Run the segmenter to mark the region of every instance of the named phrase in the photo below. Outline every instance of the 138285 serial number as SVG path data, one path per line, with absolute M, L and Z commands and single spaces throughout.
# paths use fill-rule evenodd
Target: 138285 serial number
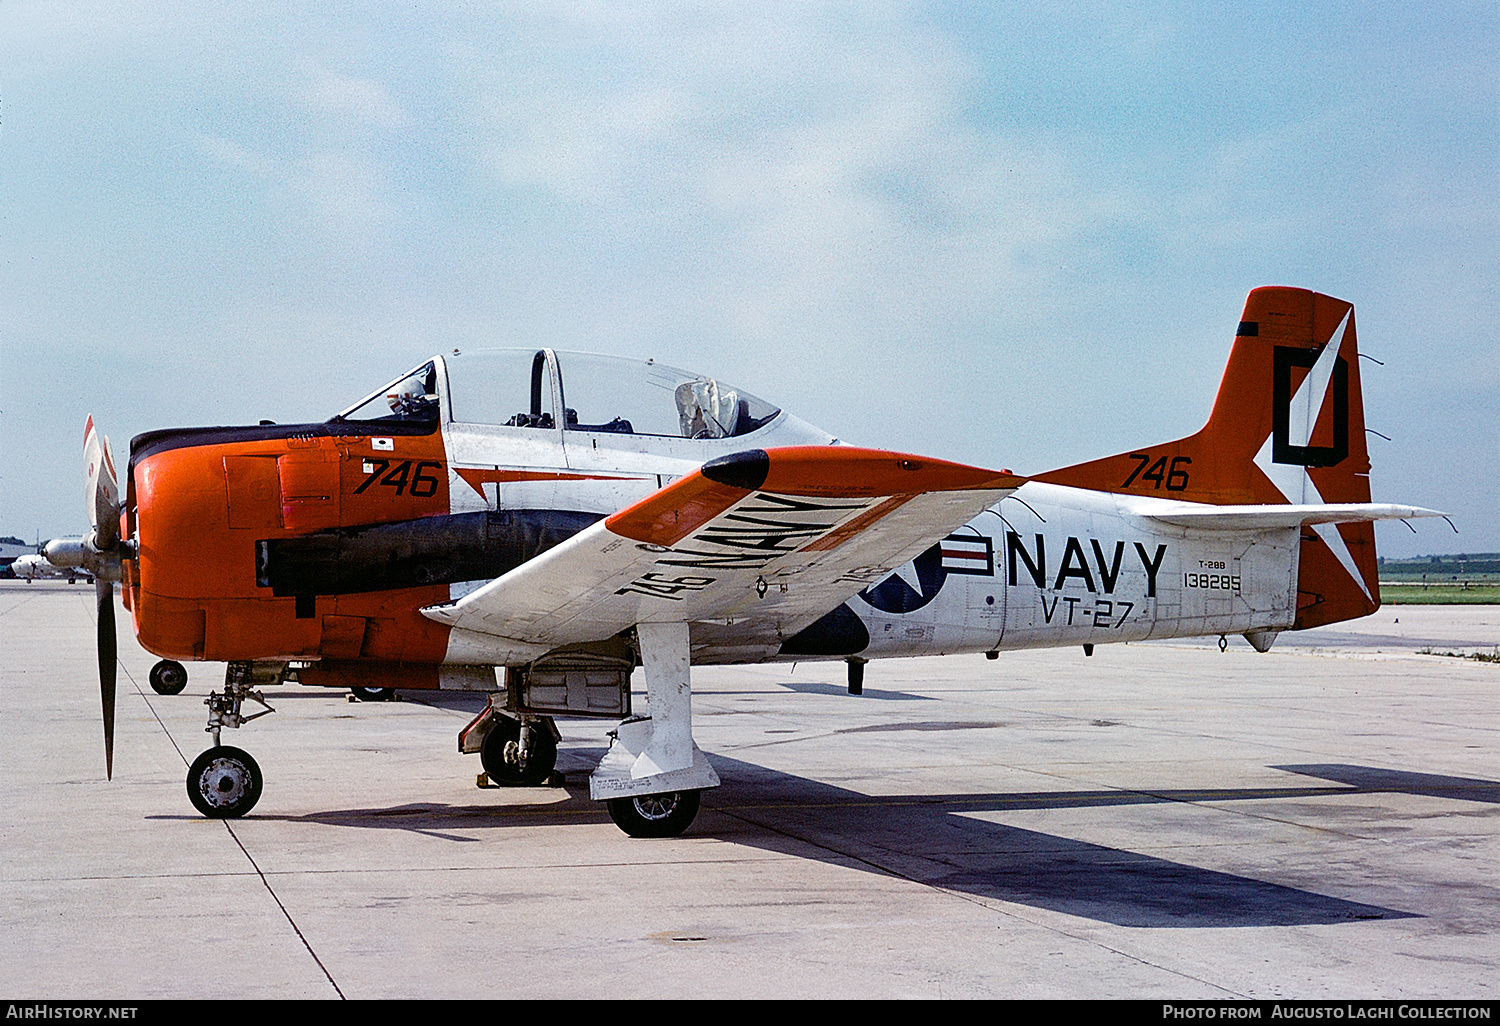
M 1192 589 L 1221 590 L 1239 592 L 1241 588 L 1241 576 L 1236 574 L 1202 573 L 1184 572 L 1184 587 Z

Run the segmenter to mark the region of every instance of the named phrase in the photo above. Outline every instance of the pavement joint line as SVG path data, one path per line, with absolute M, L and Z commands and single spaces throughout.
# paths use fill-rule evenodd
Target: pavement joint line
M 1015 909 L 989 904 L 998 899 L 987 899 L 977 895 L 969 895 L 936 885 L 929 885 L 933 889 L 979 906 L 995 913 L 1010 917 L 1038 928 L 1099 949 L 1136 963 L 1186 980 L 1190 980 L 1239 999 L 1245 999 L 1250 996 L 1228 988 L 1202 977 L 1173 968 L 1162 963 L 1123 950 L 1088 934 L 1067 929 L 1061 925 L 1026 916 Z
M 347 1000 L 345 995 L 304 934 L 289 911 L 276 893 L 266 875 L 260 868 L 246 846 L 236 832 L 232 823 L 225 819 L 224 824 L 226 831 L 243 853 L 270 896 L 280 910 L 300 942 L 328 981 L 330 985 L 341 1000 Z
M 1144 966 L 1195 982 L 1238 998 L 1243 998 L 1247 996 L 1196 975 L 1177 970 L 1158 962 L 1127 952 L 1116 946 L 1104 943 L 1092 936 L 1067 929 L 1060 925 L 1024 915 L 1017 910 L 998 903 L 996 899 L 990 899 L 977 895 L 971 895 L 935 884 L 926 884 L 931 888 L 1001 915 L 1010 917 L 1081 943 L 1088 944 Z
M 227 833 L 244 855 L 254 872 L 306 951 L 323 974 L 339 999 L 346 1000 L 345 995 L 306 937 L 245 844 L 236 832 L 232 823 L 226 820 L 223 824 Z M 121 659 L 117 659 L 117 669 L 123 671 L 138 695 L 144 701 L 171 744 L 186 766 L 188 761 L 172 733 Z M 97 616 L 95 622 L 97 628 Z
M 115 881 L 176 879 L 236 879 L 257 876 L 263 879 L 326 876 L 344 877 L 386 875 L 397 872 L 405 876 L 481 872 L 503 872 L 507 873 L 563 870 L 625 869 L 670 865 L 699 865 L 712 866 L 778 864 L 788 860 L 784 855 L 769 855 L 764 857 L 706 858 L 684 858 L 676 851 L 654 860 L 622 860 L 581 863 L 533 863 L 487 866 L 464 864 L 395 870 L 386 867 L 364 868 L 262 870 L 257 867 L 244 871 L 145 873 L 110 875 L 31 877 L 16 877 L 0 880 L 0 886 L 37 883 L 81 883 Z

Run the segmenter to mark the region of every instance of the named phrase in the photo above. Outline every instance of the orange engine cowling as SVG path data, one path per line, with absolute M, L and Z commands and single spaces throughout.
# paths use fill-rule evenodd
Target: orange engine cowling
M 140 643 L 158 656 L 191 660 L 363 659 L 431 665 L 443 660 L 449 629 L 420 615 L 420 607 L 449 598 L 443 575 L 414 573 L 343 593 L 335 573 L 321 573 L 317 553 L 339 550 L 344 534 L 378 525 L 429 518 L 449 519 L 448 471 L 438 433 L 394 437 L 375 455 L 368 436 L 335 436 L 325 424 L 156 432 L 133 440 L 126 506 L 126 529 L 135 543 L 133 557 L 125 562 L 127 597 Z M 285 545 L 300 546 L 296 573 L 269 574 L 268 555 Z

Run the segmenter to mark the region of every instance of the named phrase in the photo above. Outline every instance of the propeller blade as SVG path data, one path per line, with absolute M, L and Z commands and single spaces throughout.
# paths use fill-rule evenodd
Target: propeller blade
M 93 529 L 91 536 L 82 540 L 80 548 L 83 562 L 95 576 L 97 605 L 97 649 L 107 777 L 112 779 L 112 773 L 117 671 L 117 640 L 115 620 L 113 580 L 118 578 L 120 535 L 120 515 L 118 481 L 108 440 L 98 432 L 90 414 L 86 422 L 83 448 L 87 481 L 85 502 Z
M 111 582 L 96 578 L 98 649 L 99 675 L 106 761 L 107 779 L 112 779 L 112 759 L 114 732 L 117 669 L 117 645 L 114 604 L 114 588 Z
M 84 451 L 87 474 L 86 505 L 94 531 L 93 545 L 102 552 L 112 550 L 119 540 L 120 517 L 119 512 L 118 481 L 108 440 L 98 432 L 90 415 L 86 421 Z

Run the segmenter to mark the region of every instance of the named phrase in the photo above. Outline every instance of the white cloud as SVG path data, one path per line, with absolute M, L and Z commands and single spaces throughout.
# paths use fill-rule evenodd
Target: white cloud
M 304 70 L 305 80 L 300 90 L 299 98 L 310 111 L 345 119 L 377 129 L 390 130 L 404 127 L 409 120 L 405 112 L 395 103 L 381 84 L 369 78 L 337 74 L 320 65 L 307 65 Z

